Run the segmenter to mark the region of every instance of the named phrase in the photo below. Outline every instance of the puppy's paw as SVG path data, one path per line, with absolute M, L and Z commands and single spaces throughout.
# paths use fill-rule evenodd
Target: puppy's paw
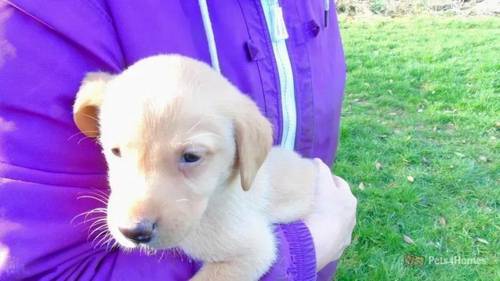
M 232 281 L 236 280 L 247 281 L 251 281 L 258 280 L 259 277 L 253 276 L 256 274 L 250 270 L 245 270 L 235 262 L 219 262 L 215 263 L 206 263 L 194 277 L 189 280 L 192 281 Z

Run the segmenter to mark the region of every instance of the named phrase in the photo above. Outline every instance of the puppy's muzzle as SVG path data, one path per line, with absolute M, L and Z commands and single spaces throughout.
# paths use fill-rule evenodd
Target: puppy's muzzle
M 145 244 L 151 241 L 153 236 L 153 232 L 156 227 L 156 223 L 148 220 L 143 220 L 139 222 L 131 225 L 120 227 L 118 228 L 121 233 L 128 239 L 137 244 Z

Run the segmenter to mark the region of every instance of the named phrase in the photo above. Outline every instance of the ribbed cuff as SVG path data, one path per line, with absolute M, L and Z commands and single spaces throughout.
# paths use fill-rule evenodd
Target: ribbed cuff
M 316 280 L 316 255 L 313 240 L 308 228 L 303 222 L 296 222 L 292 223 L 279 225 L 284 234 L 289 246 L 290 262 L 288 270 L 287 269 L 288 280 L 305 281 Z

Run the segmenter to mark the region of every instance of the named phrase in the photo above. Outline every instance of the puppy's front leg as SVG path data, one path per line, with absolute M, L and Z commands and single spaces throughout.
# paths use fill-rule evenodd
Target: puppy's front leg
M 206 263 L 194 277 L 189 281 L 236 281 L 234 280 L 243 281 L 256 281 L 259 277 L 254 276 L 255 273 L 248 270 L 247 267 L 249 266 L 243 266 L 235 261 L 230 261 L 226 262 L 214 262 Z
M 258 234 L 247 237 L 241 241 L 246 241 L 245 250 L 239 254 L 233 256 L 226 261 L 214 262 L 206 262 L 200 270 L 190 281 L 255 281 L 260 279 L 272 265 L 276 257 L 276 245 L 273 233 L 269 227 L 264 228 L 255 228 L 261 230 Z
M 249 255 L 228 261 L 220 262 L 207 262 L 191 280 L 192 281 L 257 281 L 264 275 L 271 266 L 275 258 L 275 253 L 269 249 L 261 249 L 266 252 L 261 252 L 257 255 Z

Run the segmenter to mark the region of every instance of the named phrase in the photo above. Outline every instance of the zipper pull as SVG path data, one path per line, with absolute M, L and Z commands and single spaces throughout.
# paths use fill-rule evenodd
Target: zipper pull
M 277 3 L 271 6 L 271 21 L 273 29 L 272 39 L 275 43 L 276 42 L 287 39 L 289 35 L 288 34 L 285 22 L 284 20 L 282 8 L 280 7 L 278 3 Z

